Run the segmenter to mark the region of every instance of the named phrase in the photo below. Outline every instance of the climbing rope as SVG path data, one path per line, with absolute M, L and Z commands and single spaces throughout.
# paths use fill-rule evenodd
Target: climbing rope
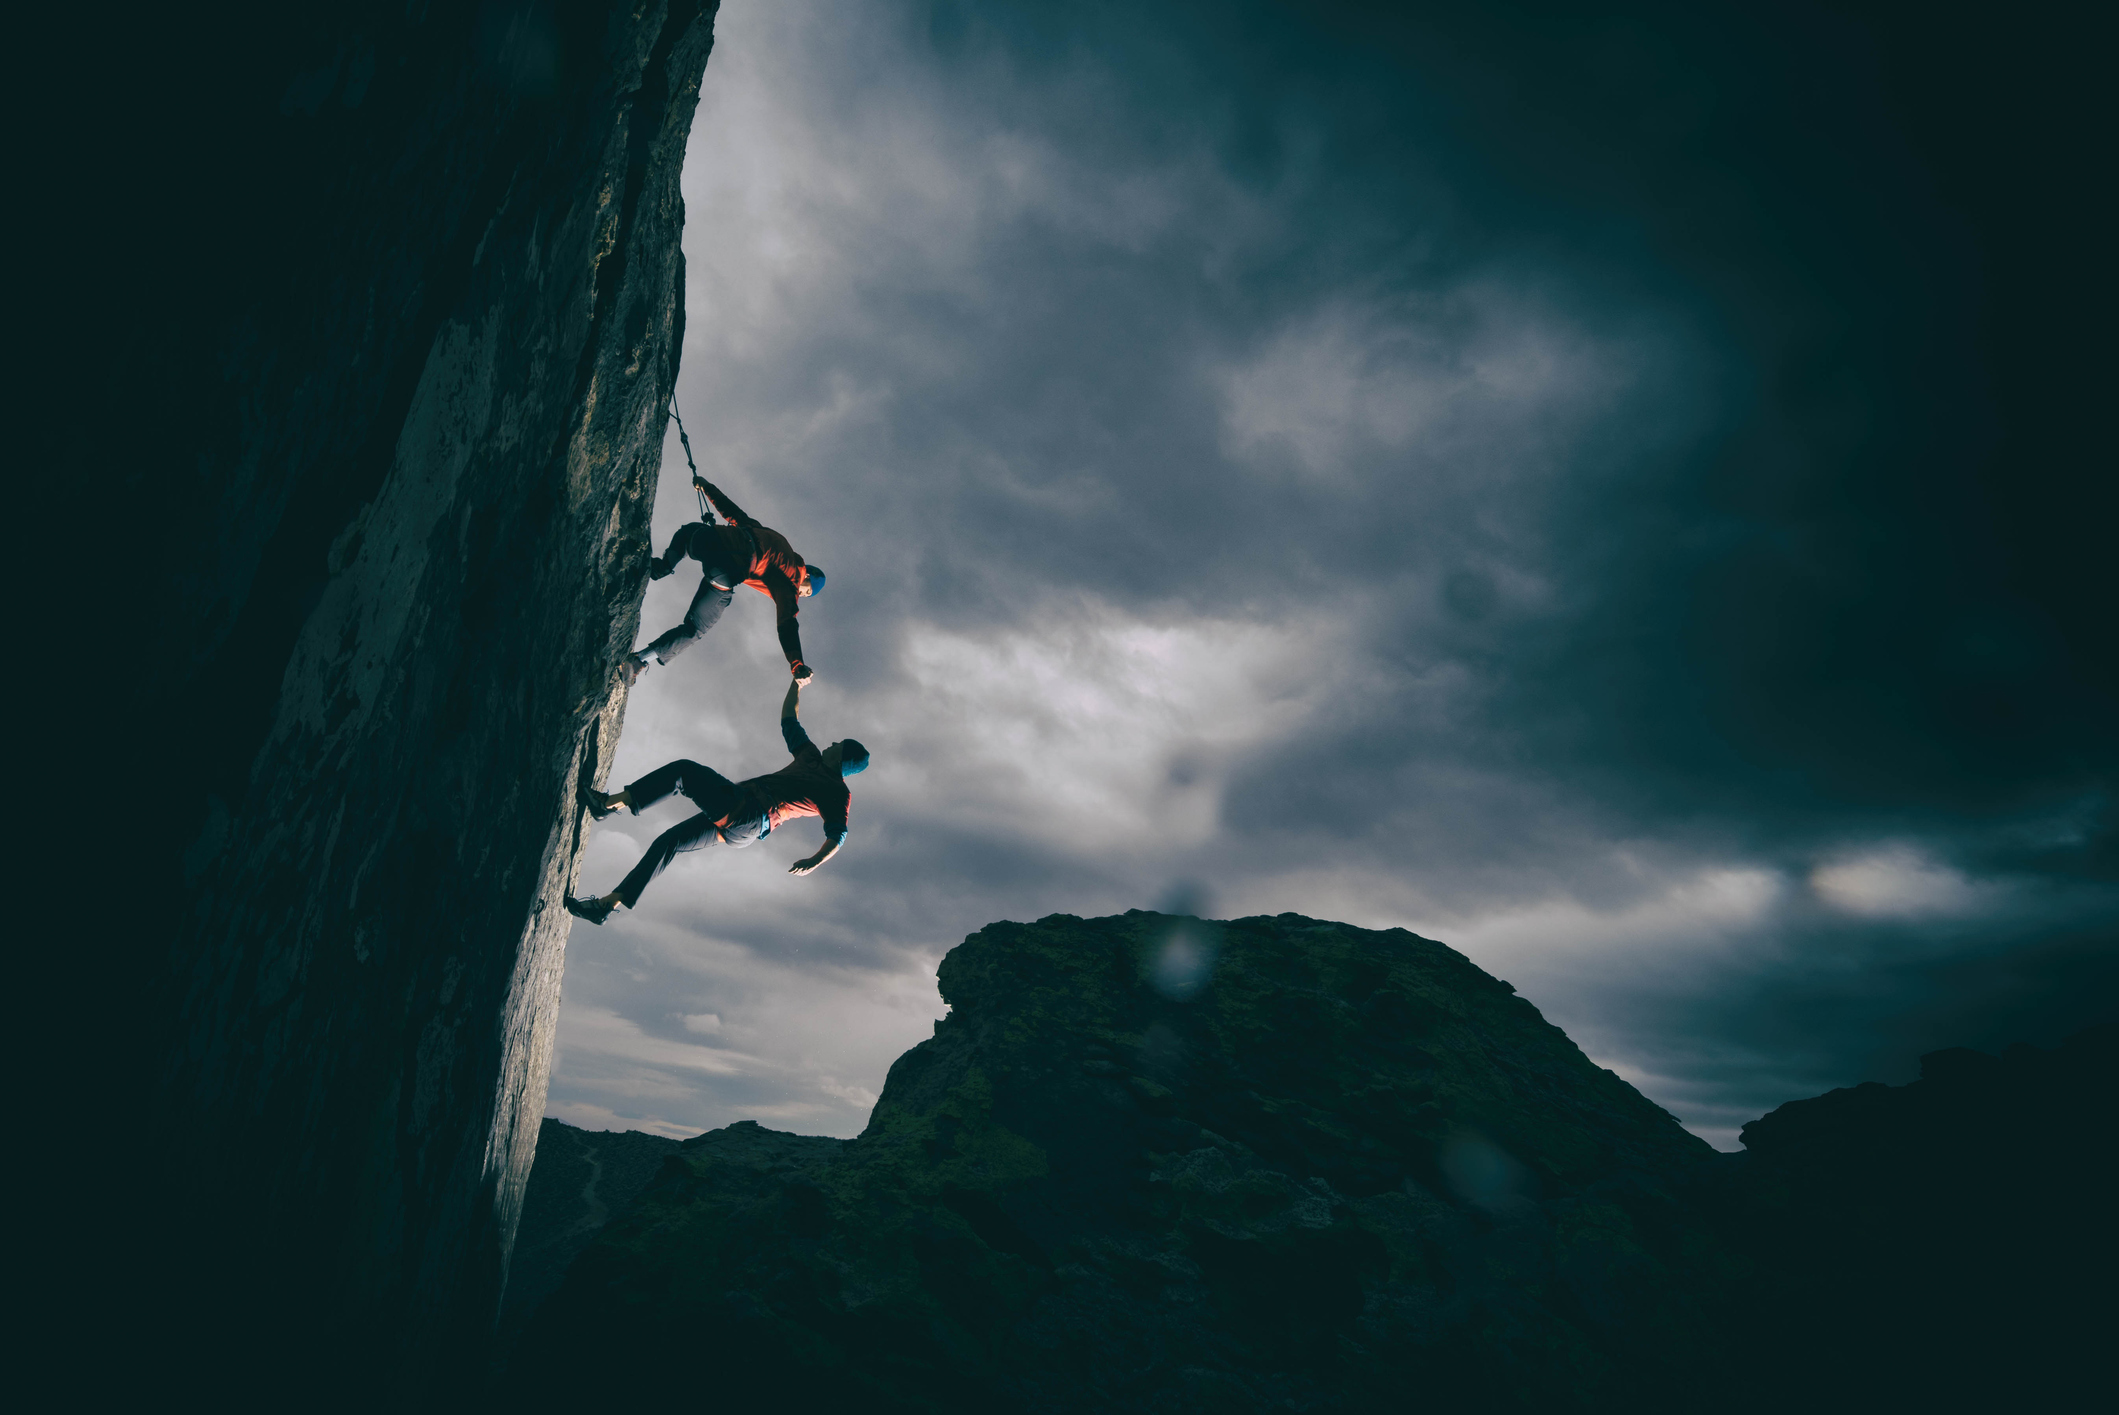
M 682 447 L 695 482 L 699 475 L 685 427 L 672 395 L 669 414 L 677 423 Z M 701 514 L 701 519 L 709 524 L 716 524 L 716 518 L 709 506 L 704 493 L 695 484 L 694 488 Z

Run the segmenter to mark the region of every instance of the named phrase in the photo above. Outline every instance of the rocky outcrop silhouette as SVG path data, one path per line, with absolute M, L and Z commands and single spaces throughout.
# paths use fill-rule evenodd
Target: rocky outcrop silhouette
M 782 1134 L 747 1121 L 681 1142 L 635 1201 L 595 1235 L 530 1321 L 497 1392 L 507 1409 L 570 1409 L 624 1369 L 630 1398 L 696 1400 L 703 1386 L 732 1406 L 899 1411 L 1955 1411 L 2075 1408 L 2097 1389 L 2112 1310 L 2114 1141 L 2102 1118 L 2119 1083 L 2119 1028 L 2093 1029 L 2052 1050 L 1933 1052 L 1909 1086 L 1869 1084 L 1786 1105 L 1744 1129 L 1745 1154 L 1717 1155 L 1570 1042 L 1509 988 L 1438 942 L 1284 915 L 1220 924 L 1140 913 L 990 925 L 946 956 L 939 979 L 952 1013 L 895 1065 L 868 1128 L 852 1141 Z M 580 1204 L 553 1211 L 580 1233 Z
M 2111 1198 L 2119 1154 L 2109 1119 L 2119 1087 L 2119 1027 L 2105 1024 L 2049 1050 L 2019 1044 L 1997 1056 L 1959 1047 L 1922 1056 L 1919 1080 L 1895 1088 L 1873 1082 L 1789 1103 L 1743 1128 L 1746 1158 L 1723 1194 L 1722 1224 L 1750 1268 L 1741 1306 L 1728 1317 L 1755 1355 L 1737 1370 L 1731 1396 L 1740 1409 L 1927 1410 L 2076 1409 L 2108 1383 L 2104 1355 L 2119 1308 L 2111 1294 L 2119 1248 Z
M 650 511 L 682 329 L 680 168 L 712 37 L 712 0 L 209 6 L 101 16 L 107 36 L 51 60 L 91 64 L 67 109 L 82 132 L 123 131 L 90 171 L 127 188 L 133 249 L 75 290 L 122 289 L 123 309 L 74 311 L 104 346 L 83 373 L 123 435 L 87 440 L 74 422 L 61 470 L 104 456 L 74 479 L 121 515 L 112 533 L 111 598 L 79 657 L 116 709 L 108 737 L 153 821 L 92 862 L 123 881 L 79 888 L 69 956 L 94 961 L 92 985 L 37 993 L 98 1002 L 96 1103 L 125 1106 L 155 1181 L 112 1178 L 90 1198 L 97 1251 L 62 1262 L 83 1292 L 74 1327 L 99 1344 L 122 1332 L 131 1359 L 72 1362 L 83 1388 L 132 1381 L 229 1406 L 415 1408 L 483 1367 L 544 1098 L 568 919 L 560 904 L 581 843 L 574 787 L 604 769 L 622 709 L 613 667 L 636 633 Z
M 894 1066 L 867 1130 L 851 1142 L 780 1134 L 746 1122 L 687 1141 L 645 1192 L 588 1247 L 540 1313 L 511 1370 L 507 1404 L 565 1406 L 626 1370 L 630 1399 L 678 1396 L 704 1377 L 729 1404 L 787 1409 L 974 1410 L 1404 1409 L 1413 1398 L 1439 1409 L 1589 1410 L 1704 1388 L 1724 1346 L 1701 1296 L 1718 1291 L 1731 1261 L 1685 1194 L 1717 1157 L 1654 1104 L 1589 1060 L 1530 1004 L 1447 947 L 1399 930 L 1377 933 L 1290 915 L 1217 924 L 1137 912 L 1116 918 L 992 924 L 947 955 L 939 976 L 951 1014 Z

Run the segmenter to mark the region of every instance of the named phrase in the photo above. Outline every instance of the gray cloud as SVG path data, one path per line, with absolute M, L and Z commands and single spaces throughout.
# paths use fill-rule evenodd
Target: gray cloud
M 1474 30 L 1416 47 L 1348 12 L 1317 26 L 1268 7 L 1166 8 L 743 5 L 725 5 L 687 170 L 689 315 L 679 395 L 707 473 L 833 576 L 803 614 L 812 733 L 870 744 L 847 853 L 809 879 L 786 877 L 787 842 L 680 858 L 635 915 L 573 935 L 552 1110 L 577 1122 L 693 1130 L 747 1116 L 819 1134 L 857 1131 L 888 1063 L 939 1015 L 931 969 L 958 937 L 993 919 L 1187 902 L 1219 915 L 1290 910 L 1439 936 L 1515 983 L 1590 1050 L 1715 1140 L 1778 1100 L 1906 1068 L 1931 1045 L 2048 1039 L 2110 998 L 2109 766 L 2074 626 L 1965 555 L 1973 515 L 1937 467 L 1998 415 L 1929 344 L 1965 310 L 1885 269 L 1904 220 L 1848 198 L 1806 130 L 1730 157 L 1690 75 L 1729 54 L 1684 31 L 1615 97 L 1556 84 L 1551 108 L 1500 102 Z M 708 641 L 634 690 L 617 779 L 684 755 L 741 777 L 780 764 L 773 719 L 784 680 L 764 600 L 747 592 Z M 598 828 L 583 878 L 604 889 L 681 806 Z M 1780 210 L 1800 197 L 1840 202 L 1839 267 L 1809 264 Z M 693 514 L 673 437 L 656 535 Z M 693 583 L 685 573 L 648 591 L 649 633 L 675 620 Z M 1524 81 L 1559 72 L 1555 39 L 1504 51 Z M 1692 136 L 1620 144 L 1643 110 Z M 1879 333 L 1892 301 L 1930 311 L 1920 328 Z M 1799 157 L 1824 174 L 1792 193 L 1781 163 Z

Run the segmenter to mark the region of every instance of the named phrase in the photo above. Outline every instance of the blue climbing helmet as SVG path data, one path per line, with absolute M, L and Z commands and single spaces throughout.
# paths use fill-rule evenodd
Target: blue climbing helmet
M 854 739 L 842 739 L 839 745 L 841 749 L 841 778 L 858 774 L 867 768 L 871 756 L 867 748 Z
M 825 572 L 819 567 L 812 564 L 805 564 L 805 581 L 810 593 L 813 595 L 821 592 L 825 586 L 826 580 Z

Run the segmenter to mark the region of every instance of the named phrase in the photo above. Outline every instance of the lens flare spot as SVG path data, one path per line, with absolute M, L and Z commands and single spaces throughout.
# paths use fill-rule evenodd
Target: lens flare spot
M 1446 1181 L 1458 1198 L 1488 1212 L 1501 1212 L 1531 1204 L 1535 1195 L 1535 1177 L 1530 1170 L 1496 1144 L 1480 1135 L 1465 1133 L 1451 1137 L 1442 1147 L 1439 1163 Z
M 1158 992 L 1174 1001 L 1185 1001 L 1196 995 L 1211 978 L 1218 951 L 1213 941 L 1191 926 L 1180 923 L 1153 952 L 1149 970 L 1149 981 Z

